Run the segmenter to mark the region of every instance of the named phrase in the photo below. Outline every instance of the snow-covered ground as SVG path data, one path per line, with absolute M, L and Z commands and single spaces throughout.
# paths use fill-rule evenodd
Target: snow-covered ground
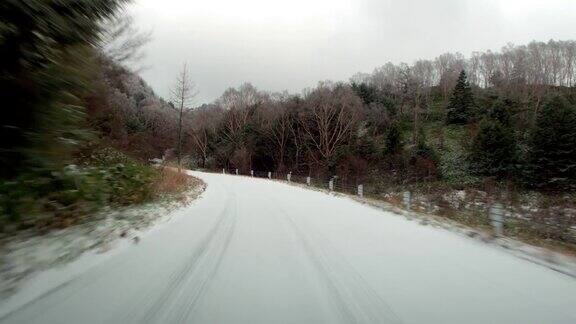
M 142 232 L 148 231 L 151 227 L 170 220 L 177 209 L 198 197 L 204 189 L 204 184 L 197 184 L 177 197 L 168 197 L 147 203 L 139 205 L 116 208 L 107 207 L 95 214 L 88 216 L 91 220 L 64 229 L 51 231 L 43 236 L 34 231 L 28 232 L 24 231 L 10 237 L 3 237 L 5 241 L 0 244 L 0 301 L 8 297 L 20 288 L 22 284 L 39 272 L 67 264 L 82 256 L 89 265 L 97 261 L 109 251 L 123 245 L 138 242 Z M 59 271 L 50 271 L 55 272 L 57 276 L 67 276 Z M 87 253 L 93 255 L 88 257 Z
M 409 220 L 402 216 L 368 206 L 346 198 L 261 179 L 193 172 L 209 185 L 201 198 L 191 205 L 178 211 L 176 217 L 142 236 L 139 244 L 130 244 L 102 256 L 85 255 L 77 261 L 38 276 L 11 298 L 0 303 L 0 323 L 576 323 L 576 279 L 514 256 L 500 249 L 449 231 Z

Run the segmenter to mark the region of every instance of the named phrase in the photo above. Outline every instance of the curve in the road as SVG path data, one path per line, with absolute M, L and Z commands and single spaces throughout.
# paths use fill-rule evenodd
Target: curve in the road
M 349 199 L 263 179 L 202 173 L 193 173 L 207 182 L 207 189 L 198 201 L 176 212 L 171 221 L 143 236 L 139 244 L 126 247 L 80 275 L 51 286 L 46 283 L 21 307 L 7 308 L 8 303 L 0 303 L 0 323 L 223 323 L 284 323 L 545 323 L 576 324 L 576 283 L 574 279 L 510 255 L 502 251 L 447 231 L 409 221 L 399 216 L 362 205 Z

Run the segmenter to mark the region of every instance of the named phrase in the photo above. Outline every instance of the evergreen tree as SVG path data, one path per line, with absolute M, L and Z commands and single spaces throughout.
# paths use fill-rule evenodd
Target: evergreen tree
M 351 87 L 358 97 L 360 97 L 365 105 L 369 105 L 369 104 L 374 102 L 377 101 L 377 93 L 376 88 L 365 83 L 364 82 L 360 83 L 352 82 Z
M 410 173 L 413 180 L 431 180 L 440 177 L 438 165 L 439 163 L 439 159 L 436 152 L 427 142 L 425 133 L 423 128 L 419 128 L 418 131 L 417 143 L 412 150 L 409 159 L 409 164 L 411 168 Z
M 545 103 L 538 115 L 535 127 L 531 135 L 529 157 L 529 168 L 531 184 L 536 187 L 544 188 L 557 189 L 576 188 L 576 109 L 567 102 L 565 98 L 556 95 Z
M 359 156 L 366 160 L 372 160 L 377 157 L 378 151 L 377 149 L 378 147 L 374 137 L 370 135 L 365 131 L 357 136 L 356 143 L 353 148 L 355 155 Z
M 517 161 L 518 151 L 517 144 L 513 132 L 510 128 L 505 126 L 498 120 L 483 119 L 480 123 L 479 127 L 472 141 L 470 156 L 469 156 L 474 173 L 482 175 L 499 177 L 500 178 L 508 175 L 512 172 Z
M 399 152 L 402 147 L 402 136 L 400 128 L 397 123 L 392 123 L 389 128 L 386 134 L 385 143 L 385 154 L 395 154 Z
M 503 126 L 508 127 L 511 125 L 511 115 L 512 103 L 508 100 L 497 100 L 490 109 L 488 113 L 489 119 L 500 122 Z
M 436 153 L 432 147 L 428 145 L 427 140 L 427 138 L 423 128 L 421 126 L 418 130 L 418 132 L 417 143 L 414 151 L 415 155 L 428 158 L 433 160 L 436 161 L 437 157 Z
M 464 69 L 460 74 L 458 79 L 448 106 L 447 107 L 447 124 L 466 124 L 469 120 L 473 113 L 474 105 L 474 100 L 471 88 L 469 84 Z

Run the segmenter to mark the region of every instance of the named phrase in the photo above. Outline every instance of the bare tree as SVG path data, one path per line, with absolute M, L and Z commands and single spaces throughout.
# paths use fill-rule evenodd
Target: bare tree
M 396 65 L 389 63 L 381 67 L 376 68 L 371 74 L 358 73 L 352 77 L 351 81 L 369 84 L 381 90 L 393 90 L 388 92 L 402 95 L 407 68 L 413 71 L 413 76 L 421 81 L 424 88 L 438 86 L 445 100 L 450 93 L 461 70 L 466 69 L 471 83 L 477 86 L 486 88 L 492 87 L 498 90 L 513 92 L 523 92 L 520 97 L 528 97 L 538 102 L 545 86 L 573 86 L 576 81 L 576 41 L 556 41 L 552 40 L 547 42 L 532 42 L 526 45 L 518 46 L 509 43 L 498 52 L 487 51 L 483 52 L 475 52 L 466 60 L 462 54 L 456 53 L 449 53 L 443 54 L 431 61 L 427 60 L 420 60 L 408 67 L 404 64 Z
M 174 86 L 171 91 L 174 107 L 179 110 L 178 127 L 177 158 L 179 173 L 181 170 L 181 166 L 182 136 L 182 130 L 183 116 L 184 112 L 191 109 L 190 107 L 194 98 L 197 94 L 196 86 L 191 80 L 187 65 L 185 62 L 177 78 Z
M 221 107 L 226 111 L 224 134 L 227 140 L 238 145 L 240 138 L 239 134 L 248 123 L 250 119 L 253 115 L 255 110 L 260 104 L 268 99 L 266 95 L 258 91 L 254 86 L 249 83 L 243 83 L 238 89 L 232 88 L 227 89 L 216 102 Z
M 205 169 L 207 158 L 208 160 L 210 138 L 216 134 L 219 121 L 223 114 L 222 109 L 216 105 L 202 105 L 193 111 L 190 117 L 191 127 L 189 135 L 192 137 L 194 146 L 200 155 L 202 161 L 201 166 Z
M 272 142 L 276 148 L 274 155 L 278 169 L 283 171 L 285 167 L 285 159 L 287 147 L 289 143 L 291 135 L 291 129 L 293 121 L 288 109 L 288 102 L 289 98 L 281 97 L 266 106 L 263 117 L 264 131 L 266 135 Z
M 321 84 L 305 97 L 307 111 L 305 116 L 300 119 L 301 126 L 307 137 L 311 157 L 325 167 L 330 167 L 339 149 L 343 147 L 353 132 L 361 114 L 362 106 L 362 102 L 349 87 L 341 84 L 334 85 L 328 84 Z

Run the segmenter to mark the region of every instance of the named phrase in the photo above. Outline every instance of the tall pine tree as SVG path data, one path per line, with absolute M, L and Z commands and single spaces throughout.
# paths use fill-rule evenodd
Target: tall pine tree
M 466 124 L 473 114 L 474 104 L 473 92 L 467 79 L 466 71 L 462 70 L 458 79 L 448 106 L 447 107 L 447 124 Z
M 479 127 L 473 139 L 469 158 L 473 169 L 472 171 L 477 174 L 501 178 L 511 174 L 517 161 L 518 152 L 517 145 L 513 132 L 510 127 L 506 127 L 502 122 L 497 119 L 485 119 L 480 122 Z
M 561 189 L 576 188 L 576 108 L 570 105 L 564 97 L 556 96 L 548 100 L 538 114 L 536 124 L 531 136 L 530 142 L 529 161 L 529 168 L 531 184 L 536 187 L 554 189 Z

